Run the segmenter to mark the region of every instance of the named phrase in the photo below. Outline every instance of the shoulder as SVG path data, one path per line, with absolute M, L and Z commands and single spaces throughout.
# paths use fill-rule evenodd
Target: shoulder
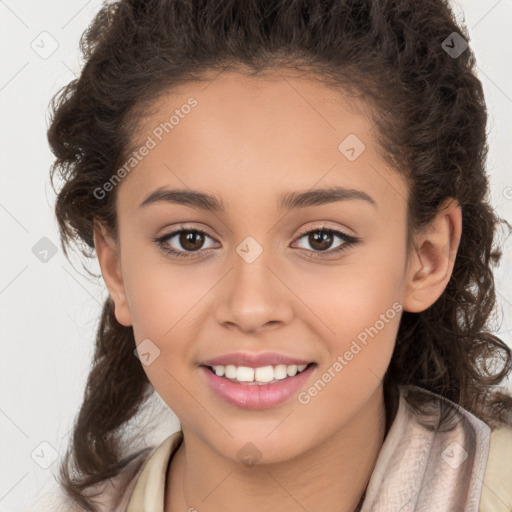
M 504 426 L 491 430 L 489 425 L 458 405 L 439 395 L 415 386 L 408 386 L 401 389 L 403 397 L 418 398 L 430 398 L 432 415 L 423 416 L 415 411 L 410 413 L 414 420 L 414 425 L 427 425 L 430 417 L 434 418 L 434 426 L 441 416 L 451 416 L 441 431 L 436 428 L 436 436 L 441 443 L 443 450 L 439 468 L 447 469 L 442 462 L 451 462 L 465 482 L 473 481 L 468 492 L 471 497 L 466 501 L 474 503 L 480 512 L 512 512 L 512 426 Z M 442 406 L 446 406 L 451 415 L 441 414 Z M 456 447 L 450 451 L 445 451 L 451 446 Z
M 512 508 L 512 427 L 502 427 L 494 430 L 491 434 L 489 454 L 482 489 L 479 512 L 509 512 Z
M 138 479 L 151 456 L 157 447 L 151 447 L 127 464 L 119 474 L 114 477 L 87 488 L 84 492 L 95 504 L 99 512 L 125 512 L 126 508 Z M 38 512 L 86 512 L 88 511 L 65 494 L 61 487 L 57 487 L 36 503 Z

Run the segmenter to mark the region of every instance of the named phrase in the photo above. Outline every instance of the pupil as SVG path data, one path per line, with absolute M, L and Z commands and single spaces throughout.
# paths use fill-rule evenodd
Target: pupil
M 200 248 L 203 242 L 201 233 L 198 233 L 189 231 L 187 232 L 182 232 L 180 236 L 180 244 L 185 248 L 193 250 Z M 199 244 L 194 244 L 194 239 L 197 237 L 199 240 Z
M 324 250 L 328 249 L 332 242 L 332 234 L 325 231 L 317 231 L 310 234 L 310 242 L 313 247 L 316 247 L 317 250 Z M 320 242 L 320 246 L 314 246 L 319 242 Z

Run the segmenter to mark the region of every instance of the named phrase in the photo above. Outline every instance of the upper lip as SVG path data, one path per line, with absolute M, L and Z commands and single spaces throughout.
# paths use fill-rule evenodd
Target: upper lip
M 255 368 L 264 366 L 289 365 L 299 365 L 312 363 L 312 361 L 290 356 L 274 352 L 248 353 L 249 352 L 235 352 L 226 354 L 206 360 L 201 364 L 205 366 L 224 366 L 228 365 L 243 366 Z

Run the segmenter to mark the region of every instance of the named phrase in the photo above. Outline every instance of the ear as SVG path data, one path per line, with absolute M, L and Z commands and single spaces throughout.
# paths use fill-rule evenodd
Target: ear
M 93 233 L 95 249 L 102 274 L 104 280 L 115 305 L 115 317 L 120 324 L 126 326 L 131 326 L 132 322 L 126 298 L 120 263 L 120 254 L 115 240 L 108 234 L 106 229 L 100 222 L 95 219 Z
M 460 206 L 454 198 L 448 198 L 439 207 L 435 217 L 425 230 L 415 235 L 414 240 L 415 249 L 411 251 L 408 262 L 405 292 L 403 300 L 403 307 L 405 311 L 414 312 L 420 312 L 425 310 L 433 304 L 441 295 L 445 289 L 451 276 L 462 232 L 462 212 Z

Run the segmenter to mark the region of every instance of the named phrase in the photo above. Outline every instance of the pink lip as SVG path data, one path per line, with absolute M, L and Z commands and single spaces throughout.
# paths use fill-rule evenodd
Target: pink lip
M 207 366 L 228 365 L 243 366 L 255 368 L 266 366 L 274 366 L 282 364 L 289 365 L 298 365 L 311 363 L 313 361 L 307 360 L 299 359 L 274 352 L 263 352 L 255 354 L 240 352 L 234 352 L 213 358 L 203 362 L 200 364 Z
M 315 363 L 293 377 L 288 377 L 272 384 L 258 385 L 251 385 L 234 382 L 223 377 L 219 377 L 206 366 L 201 366 L 200 368 L 207 382 L 213 391 L 219 396 L 227 402 L 233 405 L 249 409 L 262 409 L 274 407 L 284 402 L 294 394 L 304 385 L 316 368 Z

